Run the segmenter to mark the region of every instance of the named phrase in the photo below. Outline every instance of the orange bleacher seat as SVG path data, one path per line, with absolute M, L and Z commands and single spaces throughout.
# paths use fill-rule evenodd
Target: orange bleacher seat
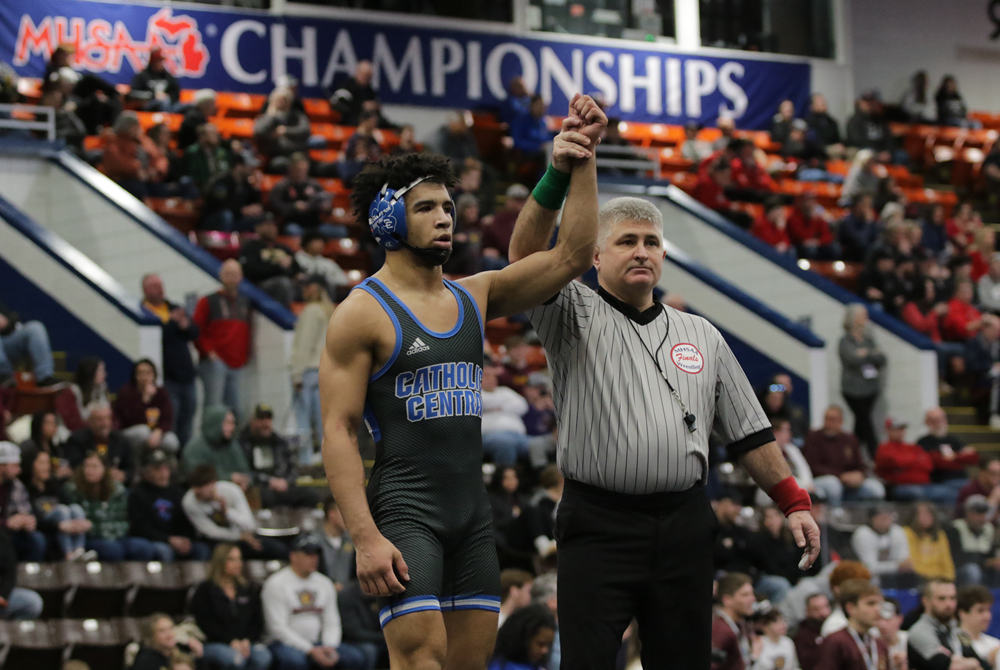
M 335 123 L 339 118 L 339 113 L 332 109 L 328 100 L 324 99 L 312 99 L 308 98 L 302 100 L 305 111 L 310 120 L 315 123 Z
M 254 120 L 249 118 L 235 118 L 215 117 L 211 120 L 217 127 L 222 137 L 228 139 L 251 139 L 253 135 Z
M 136 111 L 143 132 L 147 131 L 152 127 L 162 123 L 166 124 L 171 131 L 176 133 L 180 128 L 183 121 L 183 115 L 174 113 L 154 112 L 150 112 Z
M 338 150 L 326 149 L 320 150 L 311 150 L 309 153 L 310 159 L 316 162 L 320 162 L 324 163 L 335 162 L 340 159 L 342 152 Z
M 262 111 L 266 103 L 266 96 L 261 94 L 218 92 L 216 98 L 216 103 L 220 116 L 232 118 L 252 118 L 258 116 Z
M 679 148 L 673 148 L 665 147 L 660 149 L 659 154 L 659 159 L 662 172 L 668 174 L 678 172 L 683 172 L 690 171 L 694 165 L 693 162 L 683 158 L 680 154 Z

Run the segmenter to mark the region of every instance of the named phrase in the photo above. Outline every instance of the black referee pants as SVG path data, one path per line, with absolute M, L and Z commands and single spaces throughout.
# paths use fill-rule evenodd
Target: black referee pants
M 638 622 L 642 647 L 641 661 L 644 670 L 671 669 L 710 670 L 712 609 L 713 549 L 718 523 L 702 486 L 685 491 L 639 496 L 619 494 L 567 479 L 557 515 L 559 628 L 562 670 L 613 670 L 624 632 L 634 616 Z

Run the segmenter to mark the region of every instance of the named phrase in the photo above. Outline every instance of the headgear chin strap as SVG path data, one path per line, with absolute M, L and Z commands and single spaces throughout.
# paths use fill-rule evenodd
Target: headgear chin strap
M 391 189 L 386 182 L 371 205 L 369 211 L 369 226 L 378 244 L 383 248 L 390 251 L 406 248 L 427 264 L 433 266 L 443 265 L 450 257 L 452 249 L 419 248 L 407 243 L 408 231 L 406 217 L 406 207 L 403 198 L 406 192 L 431 177 L 425 176 L 417 179 L 399 190 Z

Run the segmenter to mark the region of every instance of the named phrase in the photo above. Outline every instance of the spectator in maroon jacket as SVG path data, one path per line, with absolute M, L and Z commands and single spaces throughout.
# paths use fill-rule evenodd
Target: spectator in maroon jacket
M 205 388 L 205 407 L 224 405 L 238 413 L 241 406 L 240 391 L 242 371 L 249 359 L 252 315 L 252 306 L 248 298 L 240 293 L 239 286 L 243 278 L 242 268 L 236 259 L 228 259 L 222 265 L 219 277 L 223 287 L 217 292 L 201 298 L 196 306 L 192 321 L 198 326 L 200 333 L 195 343 L 201 358 L 199 366 Z
M 802 451 L 814 475 L 814 485 L 819 495 L 825 498 L 831 505 L 840 506 L 843 500 L 853 501 L 885 499 L 885 489 L 881 482 L 867 475 L 856 436 L 843 430 L 843 410 L 838 406 L 832 405 L 825 411 L 823 428 L 808 432 Z
M 157 370 L 155 365 L 150 359 L 141 359 L 134 364 L 130 381 L 122 386 L 113 405 L 114 414 L 120 431 L 129 441 L 132 447 L 134 462 L 142 462 L 144 450 L 160 448 L 176 453 L 180 448 L 179 440 L 173 430 L 173 407 L 168 393 L 164 387 L 157 385 Z
M 814 670 L 819 660 L 819 652 L 823 639 L 821 632 L 822 625 L 831 612 L 830 599 L 823 593 L 816 593 L 806 598 L 806 618 L 800 622 L 793 640 L 801 670 Z
M 491 224 L 484 228 L 482 245 L 483 267 L 486 271 L 500 269 L 508 264 L 508 255 L 510 242 L 517 219 L 520 212 L 526 204 L 529 194 L 528 188 L 521 184 L 513 184 L 507 189 L 504 209 L 496 213 Z
M 959 490 L 964 486 L 967 479 L 966 467 L 980 465 L 978 451 L 973 447 L 967 446 L 957 437 L 949 432 L 949 426 L 946 412 L 941 407 L 934 407 L 925 412 L 925 424 L 929 433 L 918 440 L 917 444 L 930 454 L 934 464 L 934 469 L 931 474 L 932 482 L 945 484 Z
M 753 634 L 746 619 L 752 615 L 756 601 L 751 578 L 745 574 L 735 572 L 724 575 L 718 582 L 717 595 L 719 604 L 715 611 L 712 626 L 712 641 L 713 657 L 712 670 L 749 670 L 751 665 L 750 652 Z
M 993 510 L 1000 508 L 1000 461 L 996 458 L 990 458 L 983 461 L 976 476 L 970 479 L 967 484 L 960 489 L 957 500 L 954 515 L 957 519 L 965 517 L 964 503 L 971 495 L 981 495 L 988 499 Z
M 819 661 L 815 670 L 867 670 L 871 668 L 890 669 L 888 650 L 883 641 L 871 635 L 870 629 L 876 625 L 880 616 L 883 597 L 879 588 L 864 580 L 849 580 L 841 585 L 840 600 L 848 619 L 848 627 L 831 634 L 825 639 L 820 649 Z M 867 662 L 866 657 L 872 661 Z

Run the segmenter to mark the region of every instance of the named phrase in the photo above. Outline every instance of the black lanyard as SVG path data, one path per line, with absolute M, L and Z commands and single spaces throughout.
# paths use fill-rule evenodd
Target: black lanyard
M 677 402 L 683 413 L 683 419 L 688 431 L 693 434 L 697 428 L 695 415 L 690 412 L 676 390 L 670 382 L 665 372 L 659 363 L 657 357 L 668 338 L 670 325 L 669 320 L 664 313 L 667 323 L 667 327 L 664 336 L 654 354 L 645 343 L 641 335 L 631 319 L 626 316 L 629 324 L 635 333 L 643 348 L 647 353 L 666 384 L 670 393 Z

